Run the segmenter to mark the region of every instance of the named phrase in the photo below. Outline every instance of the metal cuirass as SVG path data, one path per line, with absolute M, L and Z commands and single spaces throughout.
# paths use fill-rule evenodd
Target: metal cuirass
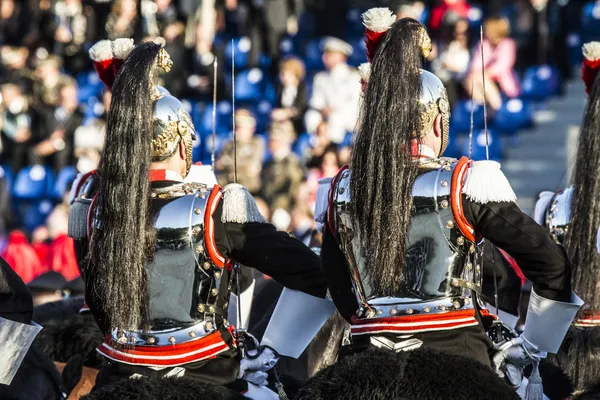
M 354 289 L 359 307 L 356 316 L 360 318 L 380 318 L 406 314 L 424 314 L 459 310 L 472 309 L 471 291 L 480 292 L 482 280 L 480 261 L 482 247 L 468 240 L 460 231 L 453 210 L 462 210 L 462 204 L 452 207 L 451 184 L 456 161 L 451 159 L 440 159 L 430 168 L 421 168 L 412 189 L 413 205 L 410 230 L 407 238 L 405 277 L 392 297 L 386 297 L 374 291 L 370 282 L 371 276 L 368 272 L 369 267 L 364 261 L 358 230 L 353 228 L 349 213 L 351 172 L 347 170 L 342 172 L 333 189 L 333 209 L 334 222 L 340 245 L 349 265 Z
M 571 220 L 571 204 L 574 188 L 571 186 L 563 190 L 556 192 L 552 197 L 545 211 L 543 222 L 545 226 L 549 231 L 554 240 L 559 244 L 563 245 L 565 236 L 568 231 Z

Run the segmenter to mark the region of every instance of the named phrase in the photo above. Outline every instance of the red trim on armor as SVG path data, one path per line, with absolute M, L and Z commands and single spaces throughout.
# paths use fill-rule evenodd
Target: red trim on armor
M 471 309 L 470 310 L 443 312 L 445 313 L 413 315 L 406 315 L 388 318 L 370 319 L 360 319 L 353 317 L 351 329 L 351 334 L 355 335 L 379 333 L 384 332 L 399 332 L 416 333 L 456 329 L 469 326 L 474 326 L 479 323 L 475 317 L 475 310 Z M 486 310 L 481 310 L 481 316 L 494 316 Z
M 465 175 L 472 161 L 466 157 L 462 157 L 458 162 L 452 174 L 451 185 L 451 207 L 454 218 L 456 220 L 457 226 L 465 238 L 472 242 L 476 242 L 475 238 L 474 229 L 465 218 L 462 206 L 462 193 Z
M 214 224 L 213 215 L 223 195 L 222 191 L 220 186 L 215 184 L 210 194 L 206 204 L 206 209 L 204 214 L 205 236 L 205 247 L 208 256 L 215 265 L 220 268 L 224 268 L 225 264 L 225 259 L 218 250 L 215 242 L 214 233 Z
M 99 353 L 108 358 L 119 362 L 132 365 L 172 367 L 198 361 L 215 358 L 219 354 L 229 349 L 229 346 L 223 340 L 219 331 L 210 334 L 204 337 L 179 344 L 169 344 L 153 346 L 131 346 L 115 344 L 110 335 L 106 335 L 104 341 L 97 349 Z
M 596 312 L 593 312 L 589 310 L 586 310 L 581 313 L 581 316 L 577 318 L 573 321 L 573 325 L 580 326 L 600 326 L 600 313 Z
M 332 179 L 331 182 L 331 187 L 329 192 L 329 196 L 327 214 L 327 224 L 331 232 L 337 240 L 337 232 L 335 228 L 334 213 L 334 203 L 333 205 L 335 190 L 341 176 L 344 171 L 349 169 L 349 165 L 344 165 Z
M 96 174 L 96 170 L 93 170 L 83 175 L 79 181 L 74 193 L 75 193 L 75 198 L 77 198 L 81 189 L 82 185 L 86 182 L 89 177 Z
M 93 198 L 89 207 L 87 217 L 87 238 L 91 238 L 90 232 L 91 234 L 92 221 L 93 217 L 92 217 L 96 204 L 99 194 L 97 191 Z

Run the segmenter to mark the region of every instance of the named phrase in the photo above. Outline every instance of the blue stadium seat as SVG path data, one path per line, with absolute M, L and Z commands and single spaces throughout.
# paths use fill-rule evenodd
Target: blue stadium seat
M 366 44 L 364 38 L 361 38 L 350 41 L 353 51 L 352 55 L 348 58 L 348 64 L 352 66 L 357 67 L 362 63 L 367 62 L 366 53 Z
M 582 40 L 581 36 L 577 33 L 572 33 L 567 36 L 567 43 L 569 55 L 570 62 L 574 65 L 578 65 L 582 62 L 583 58 L 582 51 Z
M 286 36 L 280 41 L 279 45 L 280 55 L 283 57 L 295 56 L 298 54 L 297 47 L 295 42 L 292 37 Z
M 362 23 L 362 16 L 361 18 L 362 11 L 357 8 L 349 8 L 346 14 L 346 38 L 356 38 L 362 36 L 364 33 L 364 27 Z
M 70 186 L 77 176 L 77 172 L 76 168 L 71 166 L 67 166 L 59 172 L 55 182 L 51 191 L 48 197 L 51 199 L 58 201 L 62 200 L 64 195 L 70 188 Z
M 78 97 L 80 103 L 85 103 L 89 97 L 99 97 L 101 96 L 104 85 L 100 79 L 95 71 L 90 72 L 83 72 L 77 75 L 76 80 L 78 87 Z
M 257 124 L 256 125 L 256 132 L 262 132 L 267 130 L 271 119 L 271 113 L 273 108 L 270 102 L 265 100 L 266 101 L 260 101 L 253 109 L 256 119 Z
M 53 174 L 50 168 L 40 165 L 35 165 L 22 168 L 17 175 L 13 187 L 13 198 L 19 200 L 41 200 L 45 198 L 47 194 L 51 192 L 53 186 L 54 180 Z
M 589 3 L 585 4 L 582 10 L 581 23 L 581 34 L 585 37 L 585 41 L 596 40 L 600 39 L 600 4 L 594 1 L 590 1 Z
M 6 165 L 2 165 L 4 166 L 0 166 L 0 179 L 4 179 L 5 181 L 5 189 L 11 191 L 14 180 L 14 173 L 11 167 Z
M 469 10 L 467 17 L 470 27 L 477 28 L 477 37 L 479 37 L 479 28 L 482 24 L 484 13 L 482 6 L 478 4 L 472 4 Z
M 313 37 L 314 31 L 315 31 L 316 23 L 314 16 L 309 12 L 303 12 L 298 19 L 298 24 L 299 28 L 297 34 L 296 32 L 295 40 L 299 42 L 300 41 Z
M 482 131 L 475 132 L 473 136 L 471 158 L 474 160 L 486 160 L 486 138 L 485 131 L 481 130 Z M 503 156 L 504 146 L 500 137 L 496 135 L 490 130 L 488 130 L 488 137 L 489 159 L 496 161 L 501 161 Z M 468 155 L 469 149 L 469 141 L 467 138 L 462 145 L 462 152 L 464 155 Z
M 312 39 L 306 44 L 304 54 L 304 61 L 305 65 L 308 70 L 321 70 L 324 68 L 322 60 L 322 39 Z
M 39 200 L 37 201 L 29 201 L 21 202 L 16 205 L 16 213 L 21 226 L 30 234 L 38 227 L 44 225 L 48 216 L 52 211 L 54 206 L 50 200 Z
M 191 115 L 196 131 L 201 135 L 212 133 L 213 126 L 212 117 L 212 112 L 213 108 L 212 104 L 198 103 L 193 106 Z M 217 103 L 216 122 L 216 129 L 217 133 L 230 130 L 232 125 L 231 107 L 231 103 L 227 101 L 222 101 Z
M 225 64 L 230 68 L 233 62 L 235 61 L 235 68 L 241 69 L 243 68 L 247 68 L 249 63 L 249 57 L 251 46 L 251 40 L 247 37 L 238 37 L 240 38 L 235 38 L 231 41 L 228 41 L 225 50 Z M 235 60 L 234 60 L 232 60 L 232 45 L 235 49 Z
M 303 132 L 305 133 L 300 134 L 293 145 L 293 151 L 301 160 L 306 161 L 310 155 L 311 149 L 311 142 L 312 136 L 307 132 Z
M 516 98 L 506 101 L 496 113 L 492 126 L 495 132 L 510 135 L 517 133 L 519 130 L 529 128 L 533 126 L 534 108 L 532 102 Z
M 560 75 L 556 67 L 548 65 L 537 66 L 529 67 L 525 72 L 522 82 L 522 91 L 521 96 L 526 99 L 537 101 L 542 101 L 554 95 L 558 92 L 560 85 Z
M 472 100 L 463 100 L 456 103 L 453 108 L 451 113 L 450 130 L 453 134 L 462 134 L 470 132 L 471 109 L 473 106 L 473 118 L 474 130 L 483 128 L 484 124 L 484 111 L 482 106 L 477 104 L 472 104 Z
M 252 69 L 240 72 L 236 75 L 235 86 L 235 95 L 236 101 L 242 102 L 249 101 L 253 102 L 262 99 L 267 83 L 267 78 L 264 72 L 257 68 L 252 68 Z

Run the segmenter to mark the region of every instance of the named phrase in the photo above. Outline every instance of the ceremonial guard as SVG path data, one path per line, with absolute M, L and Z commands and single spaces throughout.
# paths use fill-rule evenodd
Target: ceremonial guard
M 325 223 L 321 257 L 331 295 L 340 313 L 351 325 L 351 347 L 355 352 L 373 346 L 399 350 L 409 350 L 423 346 L 469 357 L 490 367 L 491 342 L 482 323 L 490 313 L 480 303 L 482 248 L 484 238 L 514 257 L 534 286 L 523 336 L 505 338 L 494 358 L 497 369 L 502 370 L 516 387 L 520 384 L 522 368 L 544 357 L 546 352 L 556 352 L 581 303 L 571 290 L 570 263 L 562 247 L 556 244 L 547 232 L 519 209 L 514 193 L 497 162 L 448 159 L 441 157 L 448 143 L 450 112 L 445 88 L 436 76 L 422 69 L 422 56 L 426 57 L 431 49 L 431 42 L 423 26 L 415 20 L 407 18 L 396 21 L 392 12 L 384 8 L 371 9 L 363 15 L 366 28 L 368 65 L 361 67 L 364 94 L 360 124 L 355 139 L 350 168 L 344 168 L 327 184 L 323 183 L 318 194 L 316 217 L 322 216 Z
M 112 102 L 107 121 L 106 140 L 98 170 L 84 176 L 75 183 L 69 222 L 69 234 L 74 238 L 81 270 L 86 286 L 86 302 L 106 337 L 97 351 L 109 360 L 108 366 L 101 370 L 96 381 L 97 387 L 138 374 L 146 377 L 185 376 L 238 389 L 252 399 L 264 395 L 266 372 L 277 360 L 277 349 L 259 347 L 256 354 L 227 318 L 228 301 L 238 273 L 237 262 L 265 273 L 282 284 L 297 296 L 303 296 L 313 302 L 324 301 L 326 288 L 319 258 L 298 240 L 266 223 L 249 192 L 237 183 L 223 187 L 183 181 L 192 166 L 192 144 L 195 134 L 190 117 L 182 103 L 155 83 L 159 72 L 168 72 L 173 65 L 166 51 L 156 43 L 145 43 L 133 48 L 131 39 L 99 42 L 90 51 L 99 75 L 112 91 Z M 306 325 L 292 327 L 300 334 Z
M 572 261 L 572 286 L 586 303 L 574 321 L 560 350 L 551 360 L 565 371 L 573 380 L 576 394 L 597 390 L 600 384 L 600 365 L 598 356 L 600 351 L 600 294 L 597 289 L 600 279 L 600 256 L 597 250 L 597 233 L 600 225 L 600 138 L 598 134 L 600 127 L 600 81 L 597 77 L 600 69 L 600 42 L 591 42 L 583 46 L 584 57 L 582 75 L 589 98 L 579 136 L 578 151 L 572 181 L 573 185 L 557 192 L 542 192 L 536 206 L 535 214 L 536 220 L 548 230 L 556 242 L 564 245 Z

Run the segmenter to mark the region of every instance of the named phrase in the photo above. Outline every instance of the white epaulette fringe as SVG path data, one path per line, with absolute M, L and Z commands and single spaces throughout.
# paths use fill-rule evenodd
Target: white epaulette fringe
M 223 203 L 222 222 L 227 223 L 249 223 L 253 222 L 264 223 L 267 222 L 260 212 L 256 203 L 253 197 L 244 186 L 234 183 L 226 185 L 223 189 Z
M 329 202 L 329 194 L 331 187 L 331 182 L 333 178 L 329 177 L 330 178 L 323 178 L 318 180 L 319 185 L 317 190 L 315 206 L 314 214 L 314 218 L 316 222 L 321 223 L 325 223 Z
M 468 198 L 476 203 L 484 204 L 492 202 L 516 202 L 516 196 L 509 182 L 501 170 L 499 162 L 487 160 L 488 161 L 474 161 L 470 166 L 467 172 L 463 188 L 463 192 Z

